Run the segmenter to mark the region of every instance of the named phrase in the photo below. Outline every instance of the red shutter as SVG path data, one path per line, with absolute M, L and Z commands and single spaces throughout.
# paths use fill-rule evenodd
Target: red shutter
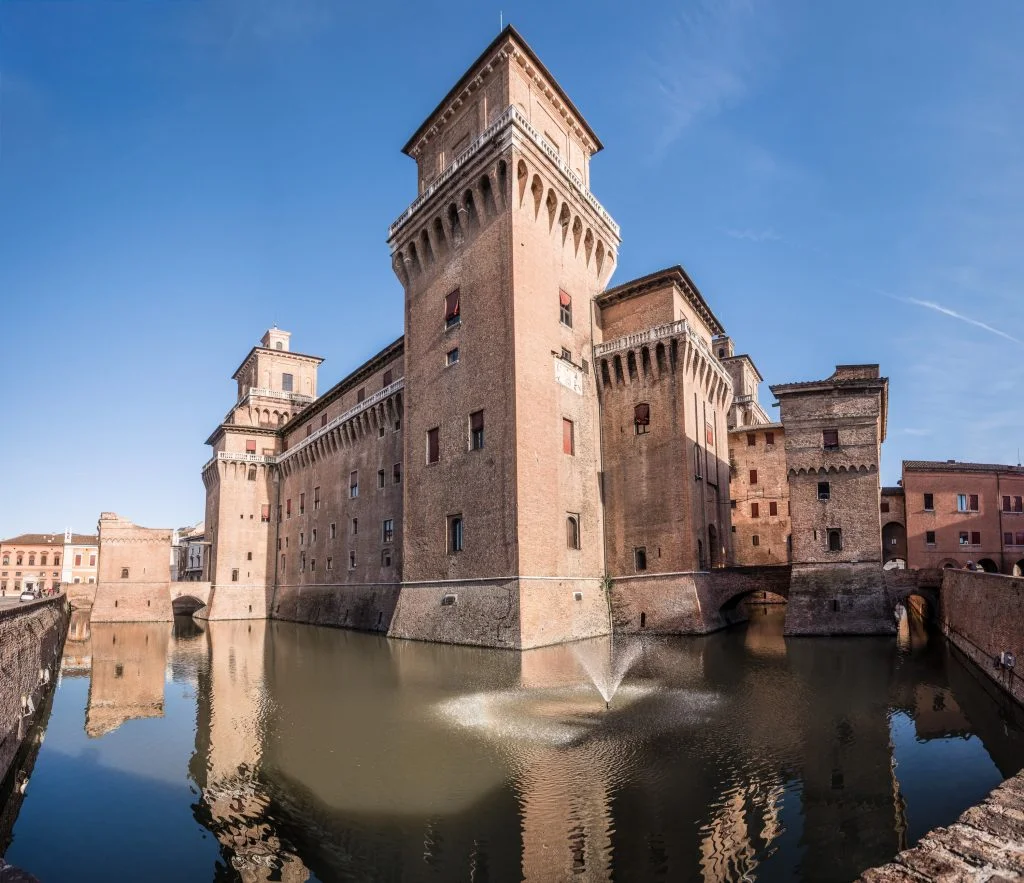
M 456 289 L 446 296 L 445 305 L 445 317 L 446 323 L 460 316 L 460 290 Z
M 981 545 L 981 534 L 977 531 L 973 531 L 971 534 L 971 545 Z
M 574 454 L 574 426 L 572 421 L 563 418 L 563 452 L 570 455 Z
M 776 516 L 778 513 L 777 506 L 777 502 L 769 502 L 769 516 Z
M 969 497 L 969 511 L 978 511 L 979 505 L 979 497 L 975 494 L 971 494 Z
M 563 290 L 559 290 L 559 301 L 561 306 L 567 307 L 571 305 L 571 299 L 570 295 Z
M 635 406 L 634 415 L 634 420 L 637 425 L 649 425 L 650 419 L 650 411 L 649 404 L 643 403 Z
M 1013 511 L 1017 512 L 1021 512 L 1024 508 L 1024 499 L 1020 496 L 1014 496 L 1014 502 Z
M 1024 545 L 1024 531 L 1020 531 L 1016 533 L 1016 545 Z
M 759 518 L 759 504 L 755 502 L 756 503 L 751 503 L 751 518 Z
M 427 459 L 428 463 L 434 463 L 439 461 L 439 447 L 438 428 L 428 430 L 427 437 Z
M 1002 505 L 1003 511 L 1011 511 L 1011 497 L 1007 495 L 1002 497 Z
M 710 422 L 706 422 L 706 444 L 710 447 L 714 447 L 714 430 L 713 426 Z
M 752 469 L 749 473 L 749 484 L 754 485 L 758 483 L 758 474 L 756 469 Z
M 246 440 L 245 445 L 245 449 L 247 453 L 255 453 L 256 449 L 256 440 L 252 439 L 253 440 Z

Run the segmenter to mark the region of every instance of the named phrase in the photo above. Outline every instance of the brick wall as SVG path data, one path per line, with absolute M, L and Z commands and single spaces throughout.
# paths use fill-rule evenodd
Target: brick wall
M 733 564 L 750 566 L 783 564 L 789 561 L 789 539 L 791 528 L 789 512 L 789 485 L 787 471 L 784 430 L 780 424 L 769 427 L 745 427 L 729 433 L 731 518 L 733 533 Z M 756 483 L 752 483 L 752 471 L 756 471 Z M 770 511 L 773 503 L 776 508 L 775 515 Z M 774 438 L 770 446 L 767 437 Z M 754 444 L 748 443 L 751 436 Z
M 979 669 L 1018 701 L 1024 703 L 1024 578 L 1013 577 L 972 571 L 951 569 L 944 571 L 941 589 L 941 624 L 944 632 L 953 644 L 978 665 Z M 1014 672 L 993 665 L 993 660 L 1005 651 L 1013 653 L 1018 661 Z
M 43 704 L 44 699 L 56 682 L 61 653 L 69 619 L 66 597 L 62 596 L 28 603 L 15 607 L 0 609 L 0 782 L 5 778 L 27 732 Z M 22 696 L 30 698 L 35 713 L 23 717 Z M 41 682 L 40 670 L 48 673 Z
M 857 563 L 836 563 L 793 564 L 785 630 L 786 635 L 893 634 L 896 627 L 892 602 L 886 588 L 884 573 L 879 562 Z

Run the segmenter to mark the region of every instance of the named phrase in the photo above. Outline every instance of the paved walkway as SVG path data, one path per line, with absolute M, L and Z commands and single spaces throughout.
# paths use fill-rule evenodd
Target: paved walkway
M 997 788 L 980 804 L 967 810 L 956 822 L 947 828 L 937 828 L 923 837 L 915 847 L 900 853 L 892 863 L 865 872 L 860 879 L 864 883 L 922 883 L 927 880 L 942 883 L 960 883 L 1018 881 L 1024 880 L 1024 773 L 1020 773 Z

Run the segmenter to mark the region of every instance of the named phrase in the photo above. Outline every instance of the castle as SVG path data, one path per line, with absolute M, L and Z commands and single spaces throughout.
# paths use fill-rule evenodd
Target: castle
M 608 289 L 620 246 L 620 229 L 590 190 L 590 159 L 603 145 L 581 114 L 516 30 L 509 26 L 491 43 L 404 146 L 418 168 L 418 195 L 387 231 L 393 268 L 405 291 L 405 334 L 321 395 L 318 390 L 319 357 L 293 351 L 289 332 L 272 327 L 236 370 L 237 401 L 207 440 L 214 454 L 203 470 L 211 593 L 204 615 L 210 618 L 279 618 L 376 630 L 402 637 L 523 649 L 603 634 L 611 629 L 608 580 L 657 591 L 734 562 L 730 491 L 730 430 L 768 422 L 758 405 L 750 357 L 735 357 L 723 327 L 687 273 L 678 265 Z M 803 407 L 809 392 L 854 403 L 864 447 L 855 464 L 826 449 L 836 480 L 860 482 L 871 501 L 864 532 L 878 524 L 878 452 L 884 436 L 885 382 L 875 367 L 849 366 L 812 389 L 773 388 L 811 434 L 843 415 Z M 810 567 L 844 548 L 824 521 L 814 524 Z M 844 562 L 862 563 L 875 559 L 850 527 Z M 806 463 L 786 473 L 810 489 L 814 467 Z

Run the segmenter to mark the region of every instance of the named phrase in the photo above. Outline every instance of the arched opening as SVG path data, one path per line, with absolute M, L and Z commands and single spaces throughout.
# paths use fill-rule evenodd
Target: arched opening
M 977 562 L 978 569 L 982 570 L 987 573 L 999 573 L 999 568 L 993 560 L 985 558 Z
M 882 554 L 883 566 L 895 559 L 907 560 L 907 534 L 905 525 L 898 522 L 892 521 L 885 524 L 882 529 Z
M 579 521 L 577 516 L 569 515 L 566 520 L 567 540 L 567 548 L 571 550 L 576 550 L 580 549 L 580 536 Z
M 652 373 L 651 368 L 651 362 L 649 348 L 645 346 L 641 348 L 641 365 L 643 373 L 645 377 L 650 377 Z
M 574 245 L 574 250 L 578 253 L 580 241 L 583 233 L 583 226 L 579 217 L 576 217 L 572 226 Z
M 601 359 L 601 373 L 603 385 L 607 387 L 611 385 L 611 380 L 609 367 L 607 359 Z
M 698 570 L 703 571 L 706 569 L 705 562 L 703 542 L 699 539 L 697 541 L 697 548 Z
M 914 590 L 896 604 L 893 613 L 896 624 L 897 643 L 901 650 L 907 651 L 923 647 L 928 643 L 930 626 L 937 618 L 937 599 L 922 591 Z
M 962 565 L 958 561 L 954 559 L 945 559 L 939 563 L 939 569 L 960 569 Z
M 629 350 L 627 354 L 627 362 L 629 377 L 632 380 L 638 380 L 638 375 L 635 354 L 633 350 Z
M 200 609 L 206 606 L 204 602 L 194 596 L 186 595 L 172 599 L 172 608 L 174 615 L 191 615 Z
M 430 241 L 429 234 L 425 228 L 420 235 L 421 250 L 425 264 L 432 264 L 434 260 L 434 256 Z
M 478 228 L 480 221 L 477 209 L 472 191 L 466 190 L 463 196 L 463 206 L 466 212 L 467 220 L 467 228 L 471 230 Z
M 485 216 L 493 216 L 497 214 L 497 209 L 489 175 L 483 175 L 479 182 L 481 197 Z
M 444 226 L 440 218 L 435 218 L 433 225 L 434 240 L 436 244 L 437 254 L 443 256 L 447 250 L 447 242 L 444 230 Z
M 621 356 L 617 354 L 613 358 L 616 383 L 620 384 L 624 383 L 624 380 Z
M 760 641 L 772 640 L 781 641 L 785 615 L 785 608 L 788 600 L 787 596 L 764 589 L 754 589 L 741 592 L 728 598 L 720 607 L 719 613 L 725 625 L 729 626 L 747 623 L 763 623 L 766 627 L 759 636 Z
M 1022 559 L 1013 564 L 1012 575 L 1018 577 L 1024 576 L 1024 559 Z
M 461 223 L 458 208 L 453 202 L 448 208 L 448 221 L 452 239 L 454 244 L 461 242 L 463 237 Z
M 655 352 L 656 356 L 656 364 L 660 375 L 664 374 L 666 370 L 666 354 L 664 344 L 660 341 L 656 346 Z

